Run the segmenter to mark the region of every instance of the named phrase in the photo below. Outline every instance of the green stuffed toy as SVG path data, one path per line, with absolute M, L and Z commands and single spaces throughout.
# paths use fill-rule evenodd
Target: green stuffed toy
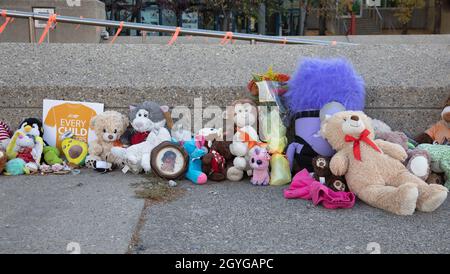
M 63 163 L 63 161 L 60 157 L 60 152 L 56 147 L 50 146 L 45 146 L 43 150 L 44 158 L 44 160 L 48 165 L 61 164 Z
M 439 173 L 444 173 L 446 178 L 446 182 L 445 182 L 444 186 L 450 189 L 450 145 L 428 144 L 421 144 L 417 147 L 428 151 L 431 157 L 431 168 L 434 172 Z

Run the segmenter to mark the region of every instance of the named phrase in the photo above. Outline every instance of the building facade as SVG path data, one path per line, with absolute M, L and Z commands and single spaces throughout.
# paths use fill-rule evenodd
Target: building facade
M 151 24 L 179 26 L 215 30 L 227 30 L 245 33 L 255 33 L 273 35 L 296 35 L 313 34 L 321 28 L 321 19 L 327 21 L 322 23 L 326 30 L 326 34 L 345 34 L 348 30 L 350 22 L 349 18 L 343 14 L 339 7 L 350 1 L 355 3 L 357 7 L 356 16 L 356 34 L 379 34 L 387 31 L 395 32 L 403 27 L 394 14 L 399 10 L 396 0 L 329 0 L 268 0 L 263 4 L 253 7 L 251 12 L 243 12 L 239 6 L 232 6 L 216 7 L 210 3 L 215 1 L 198 0 L 194 1 L 134 0 L 102 0 L 106 6 L 107 18 L 113 20 L 133 21 Z M 432 32 L 435 12 L 434 4 L 436 0 L 425 0 L 425 6 L 414 10 L 411 21 L 407 24 L 409 29 L 421 30 L 425 33 Z M 450 33 L 450 28 L 450 0 L 441 0 L 442 7 L 441 33 Z M 324 13 L 322 3 L 326 3 L 328 11 L 325 16 L 319 16 Z M 122 35 L 138 35 L 137 31 L 126 31 Z M 180 5 L 171 5 L 172 2 L 178 2 Z M 160 35 L 155 33 L 147 35 Z

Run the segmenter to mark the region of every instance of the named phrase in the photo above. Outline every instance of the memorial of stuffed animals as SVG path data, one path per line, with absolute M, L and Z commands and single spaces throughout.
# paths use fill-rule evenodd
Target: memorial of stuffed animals
M 311 200 L 314 205 L 330 209 L 352 208 L 357 198 L 370 206 L 398 215 L 412 215 L 416 211 L 433 212 L 446 200 L 450 186 L 450 96 L 442 99 L 441 119 L 423 129 L 423 133 L 413 136 L 400 130 L 394 130 L 384 121 L 373 119 L 365 114 L 366 96 L 364 79 L 347 59 L 335 58 L 300 58 L 301 62 L 292 75 L 275 72 L 275 67 L 256 75 L 249 74 L 248 92 L 246 98 L 238 98 L 223 111 L 223 127 L 205 127 L 195 131 L 173 118 L 170 112 L 177 107 L 168 102 L 154 102 L 150 96 L 138 104 L 123 106 L 129 110 L 122 113 L 78 102 L 49 100 L 51 104 L 44 107 L 44 117 L 22 117 L 21 124 L 10 124 L 0 121 L 0 176 L 62 176 L 72 176 L 91 169 L 109 176 L 111 171 L 129 174 L 153 174 L 169 181 L 187 180 L 198 186 L 214 182 L 229 184 L 236 181 L 251 184 L 256 188 L 283 186 L 283 198 Z

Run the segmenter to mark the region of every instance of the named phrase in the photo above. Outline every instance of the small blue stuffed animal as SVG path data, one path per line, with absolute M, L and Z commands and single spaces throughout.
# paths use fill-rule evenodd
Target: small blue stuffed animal
M 14 176 L 26 174 L 29 174 L 29 171 L 24 160 L 20 158 L 16 158 L 11 160 L 6 163 L 5 172 L 4 174 L 7 175 Z
M 183 146 L 189 156 L 189 160 L 188 169 L 186 174 L 186 178 L 196 184 L 205 184 L 207 181 L 207 175 L 202 172 L 202 162 L 201 157 L 206 154 L 206 148 L 198 148 L 194 139 L 184 142 Z

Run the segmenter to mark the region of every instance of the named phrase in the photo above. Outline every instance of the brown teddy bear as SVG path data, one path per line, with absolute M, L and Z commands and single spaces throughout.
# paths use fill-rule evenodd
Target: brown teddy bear
M 436 123 L 424 132 L 417 136 L 415 139 L 418 143 L 425 143 L 450 144 L 450 95 L 447 100 L 443 110 L 441 113 L 441 120 Z
M 221 141 L 213 140 L 209 152 L 202 157 L 202 171 L 207 175 L 209 180 L 216 181 L 222 181 L 226 179 L 227 169 L 233 162 L 234 157 L 231 153 L 229 147 L 232 141 Z
M 7 158 L 6 152 L 1 147 L 0 149 L 0 174 L 2 173 L 4 169 L 8 159 Z
M 331 171 L 329 166 L 331 158 L 322 156 L 318 156 L 314 157 L 312 161 L 312 165 L 314 170 L 314 176 L 313 176 L 315 180 L 320 182 L 335 191 L 349 191 L 344 177 L 340 176 L 333 175 Z
M 90 127 L 96 132 L 97 139 L 89 143 L 89 155 L 86 161 L 86 165 L 90 167 L 95 167 L 95 161 L 103 161 L 120 166 L 122 165 L 122 161 L 116 157 L 111 152 L 111 148 L 115 146 L 121 146 L 120 140 L 120 136 L 124 133 L 128 126 L 129 122 L 128 118 L 120 113 L 115 111 L 106 111 L 90 119 Z
M 331 159 L 330 166 L 332 173 L 339 176 L 344 175 L 350 190 L 358 197 L 369 205 L 400 215 L 412 215 L 416 208 L 421 211 L 430 212 L 438 208 L 446 199 L 448 190 L 443 186 L 435 184 L 430 185 L 408 171 L 402 163 L 407 157 L 405 150 L 399 145 L 384 141 L 379 139 L 375 140 L 370 118 L 360 111 L 344 111 L 335 114 L 324 121 L 321 128 L 321 133 L 337 152 Z

